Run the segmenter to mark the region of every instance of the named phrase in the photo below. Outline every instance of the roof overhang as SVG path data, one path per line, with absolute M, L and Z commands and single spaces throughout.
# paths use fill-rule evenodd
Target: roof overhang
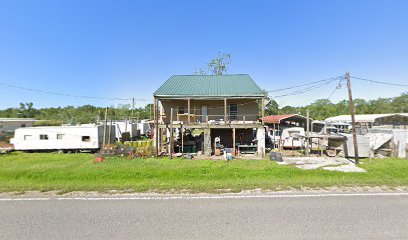
M 209 100 L 219 100 L 227 98 L 228 99 L 260 99 L 265 96 L 263 95 L 251 95 L 245 96 L 247 95 L 237 96 L 230 96 L 226 95 L 212 96 L 197 96 L 193 95 L 189 96 L 183 96 L 165 95 L 156 95 L 155 98 L 160 99 L 185 99 L 183 100 L 192 99 L 197 99 L 204 100 L 202 99 Z
M 295 122 L 305 122 L 307 121 L 307 117 L 301 115 L 295 114 L 288 114 L 286 115 L 278 115 L 266 116 L 262 118 L 261 119 L 263 123 L 268 124 L 279 124 L 283 121 L 289 121 L 291 120 Z M 313 119 L 308 118 L 311 120 Z
M 38 120 L 30 118 L 0 118 L 0 122 L 34 122 L 38 121 Z

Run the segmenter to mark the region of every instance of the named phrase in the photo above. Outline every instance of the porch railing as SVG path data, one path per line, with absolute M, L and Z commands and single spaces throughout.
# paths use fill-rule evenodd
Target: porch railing
M 246 124 L 257 123 L 260 116 L 256 114 L 232 115 L 210 115 L 188 114 L 178 114 L 175 116 L 173 116 L 173 124 L 179 124 L 200 125 L 205 124 L 216 125 L 239 124 Z M 169 122 L 172 120 L 170 119 L 164 122 Z

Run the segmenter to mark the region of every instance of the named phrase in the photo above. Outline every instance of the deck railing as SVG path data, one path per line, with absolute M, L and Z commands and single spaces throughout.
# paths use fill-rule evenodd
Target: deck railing
M 198 125 L 202 125 L 206 124 L 213 125 L 218 125 L 239 124 L 248 124 L 257 123 L 260 116 L 256 114 L 232 115 L 209 115 L 187 114 L 178 114 L 175 116 L 173 116 L 173 124 L 179 124 Z M 167 122 L 166 120 L 163 121 L 168 123 L 172 120 L 168 118 Z

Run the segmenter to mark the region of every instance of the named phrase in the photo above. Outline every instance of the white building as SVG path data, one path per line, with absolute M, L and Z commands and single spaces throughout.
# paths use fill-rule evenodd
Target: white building
M 397 128 L 408 129 L 408 113 L 392 113 L 390 114 L 361 114 L 355 115 L 355 120 L 358 125 L 370 128 L 374 126 L 381 126 L 389 128 Z M 333 117 L 328 118 L 324 121 L 327 123 L 337 123 L 341 122 L 346 123 L 351 123 L 351 115 L 340 115 Z
M 37 120 L 30 118 L 0 118 L 0 132 L 12 133 L 16 130 L 15 129 L 23 127 L 32 127 L 33 125 Z

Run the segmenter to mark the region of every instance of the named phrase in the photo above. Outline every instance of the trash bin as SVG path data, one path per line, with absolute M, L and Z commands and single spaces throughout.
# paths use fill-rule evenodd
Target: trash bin
M 278 152 L 270 152 L 269 156 L 271 161 L 283 162 L 281 161 L 283 161 L 282 156 L 282 154 Z

